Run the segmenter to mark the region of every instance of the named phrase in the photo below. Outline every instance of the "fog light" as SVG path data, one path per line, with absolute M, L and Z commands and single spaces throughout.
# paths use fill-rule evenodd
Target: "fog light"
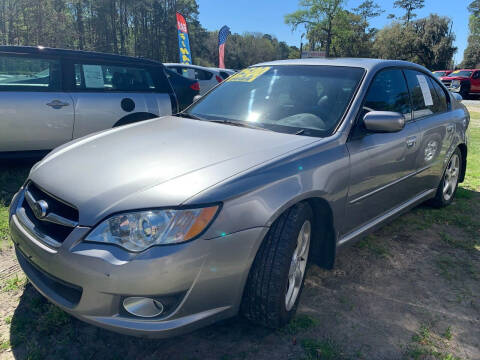
M 129 297 L 124 299 L 123 304 L 126 311 L 131 314 L 136 316 L 148 318 L 155 317 L 159 315 L 163 312 L 164 308 L 162 303 L 154 299 L 142 297 Z

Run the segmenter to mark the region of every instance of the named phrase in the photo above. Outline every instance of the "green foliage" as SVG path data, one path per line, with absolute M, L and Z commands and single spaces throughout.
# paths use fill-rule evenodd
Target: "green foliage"
M 405 10 L 405 15 L 401 18 L 407 23 L 409 23 L 412 18 L 416 17 L 416 15 L 413 11 L 424 7 L 424 0 L 396 0 L 394 3 L 394 7 L 401 8 Z
M 395 22 L 379 31 L 374 42 L 374 51 L 376 56 L 380 58 L 391 59 L 398 59 L 410 61 L 421 64 L 432 70 L 437 70 L 449 68 L 456 48 L 453 46 L 454 36 L 450 31 L 451 19 L 433 14 L 428 17 L 416 20 L 406 24 Z
M 295 29 L 301 25 L 305 26 L 307 33 L 308 45 L 311 50 L 324 49 L 327 57 L 331 55 L 338 57 L 367 57 L 371 55 L 370 49 L 376 29 L 369 28 L 369 19 L 380 15 L 384 11 L 372 0 L 366 0 L 352 11 L 347 10 L 343 8 L 344 1 L 340 0 L 301 0 L 299 4 L 301 9 L 285 16 L 285 22 Z
M 202 27 L 198 19 L 199 10 L 197 0 L 105 0 L 101 1 L 87 0 L 0 0 L 0 45 L 40 45 L 52 47 L 90 50 L 134 56 L 140 56 L 164 62 L 178 62 L 178 46 L 175 11 L 179 12 L 187 19 L 193 62 L 197 64 L 207 66 L 216 66 L 218 62 L 218 32 L 209 32 Z M 259 34 L 249 34 L 241 35 L 235 34 L 234 39 L 229 39 L 226 49 L 226 66 L 233 68 L 242 68 L 257 62 L 288 58 L 295 49 L 269 35 Z M 249 46 L 253 44 L 254 52 Z
M 300 332 L 308 330 L 318 325 L 318 320 L 310 316 L 304 314 L 300 314 L 295 316 L 295 318 L 290 321 L 290 323 L 285 326 L 280 332 L 290 335 L 295 335 Z
M 480 67 L 480 0 L 473 0 L 469 5 L 468 9 L 471 14 L 469 18 L 469 35 L 468 40 L 467 47 L 464 52 L 464 57 L 462 65 L 463 68 L 475 68 Z
M 344 358 L 344 357 L 338 345 L 331 340 L 327 339 L 328 340 L 303 339 L 301 343 L 302 347 L 303 347 L 307 357 L 307 359 L 336 360 Z

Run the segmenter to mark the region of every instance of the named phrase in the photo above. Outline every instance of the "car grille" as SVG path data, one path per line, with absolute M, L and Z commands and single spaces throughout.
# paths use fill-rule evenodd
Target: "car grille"
M 70 205 L 54 197 L 42 190 L 32 182 L 29 182 L 25 188 L 24 199 L 17 211 L 17 215 L 20 221 L 31 234 L 39 238 L 49 245 L 56 247 L 60 246 L 67 237 L 78 224 L 79 214 L 77 209 Z
M 55 301 L 64 306 L 71 308 L 75 307 L 80 301 L 83 291 L 81 287 L 68 283 L 53 276 L 47 273 L 31 262 L 22 252 L 18 247 L 16 250 L 17 258 L 22 268 L 31 281 Z
M 450 87 L 452 81 L 450 80 L 442 80 L 442 82 L 446 87 Z

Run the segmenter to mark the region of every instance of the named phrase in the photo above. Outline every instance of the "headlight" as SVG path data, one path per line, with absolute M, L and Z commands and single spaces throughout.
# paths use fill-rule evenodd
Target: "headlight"
M 219 206 L 212 206 L 203 208 L 171 210 L 151 210 L 125 213 L 112 216 L 101 223 L 86 237 L 85 241 L 113 244 L 119 245 L 129 251 L 138 252 L 142 251 L 154 245 L 174 244 L 184 242 L 193 239 L 202 233 L 212 221 L 219 209 Z
M 460 85 L 460 80 L 454 80 L 451 82 L 451 86 L 454 87 L 459 87 Z

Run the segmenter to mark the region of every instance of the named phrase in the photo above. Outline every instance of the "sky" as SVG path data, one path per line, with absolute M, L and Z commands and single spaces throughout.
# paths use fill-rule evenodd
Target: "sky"
M 294 32 L 284 22 L 284 15 L 292 12 L 298 9 L 298 0 L 197 0 L 199 7 L 199 20 L 204 27 L 209 30 L 218 30 L 224 25 L 228 25 L 233 33 L 256 32 L 268 33 L 289 44 L 299 47 L 301 34 L 305 31 L 300 28 Z M 416 11 L 417 17 L 425 17 L 432 13 L 450 17 L 453 22 L 453 31 L 457 37 L 454 44 L 458 49 L 455 55 L 455 64 L 461 63 L 463 57 L 463 53 L 467 45 L 468 31 L 468 21 L 469 15 L 467 7 L 471 0 L 425 0 L 425 7 Z M 393 0 L 377 0 L 376 2 L 386 11 L 381 15 L 371 20 L 371 26 L 381 28 L 392 21 L 386 18 L 388 14 L 403 15 L 403 9 L 393 8 Z M 347 0 L 345 8 L 352 9 L 356 7 L 364 0 Z

